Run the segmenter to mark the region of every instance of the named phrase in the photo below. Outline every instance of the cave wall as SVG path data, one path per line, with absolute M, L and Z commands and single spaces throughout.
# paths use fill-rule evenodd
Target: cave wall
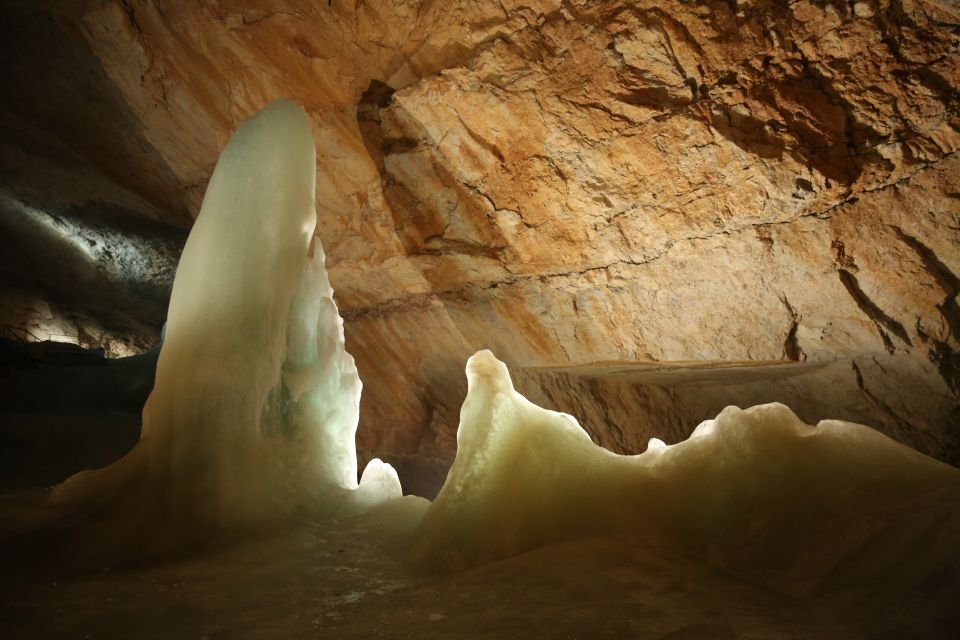
M 5 190 L 43 210 L 91 201 L 171 225 L 189 225 L 217 156 L 236 124 L 279 95 L 298 101 L 310 113 L 318 146 L 318 226 L 349 342 L 365 384 L 358 447 L 405 465 L 436 470 L 452 457 L 466 356 L 489 346 L 517 373 L 520 390 L 552 407 L 575 413 L 598 440 L 620 451 L 639 451 L 651 435 L 674 441 L 730 402 L 788 401 L 806 420 L 834 417 L 864 422 L 930 454 L 958 464 L 960 210 L 959 9 L 947 2 L 580 2 L 351 2 L 187 3 L 128 0 L 4 8 L 6 29 L 17 33 L 3 64 L 21 69 L 4 91 L 0 156 Z
M 95 202 L 63 207 L 35 207 L 9 193 L 0 193 L 0 235 L 6 245 L 0 259 L 0 338 L 16 342 L 67 342 L 89 349 L 102 348 L 108 358 L 134 355 L 158 345 L 177 264 L 187 231 L 129 215 L 128 211 Z
M 139 353 L 158 343 L 177 261 L 192 218 L 182 204 L 181 189 L 139 134 L 138 118 L 121 97 L 73 20 L 57 14 L 57 3 L 5 3 L 0 9 L 0 186 L 0 339 L 31 342 L 56 341 L 103 349 L 111 358 Z

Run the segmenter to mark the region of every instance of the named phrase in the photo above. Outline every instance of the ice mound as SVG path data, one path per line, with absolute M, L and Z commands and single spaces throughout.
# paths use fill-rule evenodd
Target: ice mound
M 358 420 L 361 383 L 352 357 L 344 349 L 343 327 L 324 266 L 324 252 L 314 237 L 315 148 L 307 116 L 296 104 L 280 99 L 241 125 L 222 154 L 209 184 L 198 219 L 189 236 L 176 274 L 155 386 L 145 408 L 141 441 L 127 457 L 104 469 L 80 473 L 53 490 L 50 503 L 97 513 L 125 529 L 141 527 L 164 541 L 274 520 L 299 510 L 346 499 L 358 486 L 354 438 Z M 376 460 L 357 498 L 369 506 L 401 494 L 394 470 Z
M 487 351 L 480 351 L 467 361 L 468 394 L 461 410 L 457 456 L 442 490 L 425 515 L 418 534 L 426 561 L 449 567 L 465 567 L 503 558 L 551 543 L 594 536 L 635 535 L 657 547 L 703 559 L 741 576 L 796 595 L 848 578 L 859 584 L 882 575 L 920 582 L 939 570 L 960 570 L 960 471 L 897 443 L 868 427 L 840 421 L 824 421 L 813 427 L 802 422 L 783 404 L 767 404 L 744 410 L 729 406 L 714 419 L 701 424 L 687 441 L 668 446 L 655 440 L 644 454 L 622 457 L 595 445 L 573 417 L 536 406 L 514 390 L 506 366 Z

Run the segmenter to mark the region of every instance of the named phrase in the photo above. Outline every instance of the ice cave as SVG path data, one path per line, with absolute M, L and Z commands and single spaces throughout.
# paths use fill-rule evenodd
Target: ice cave
M 960 634 L 960 6 L 945 0 L 647 2 L 643 0 L 174 2 L 167 0 L 36 1 L 1 5 L 0 162 L 0 638 L 329 638 L 954 639 Z

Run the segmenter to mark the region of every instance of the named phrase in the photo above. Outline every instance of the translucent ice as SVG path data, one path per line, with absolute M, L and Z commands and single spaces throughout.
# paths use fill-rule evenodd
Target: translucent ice
M 314 237 L 315 149 L 307 117 L 298 105 L 278 100 L 239 127 L 218 161 L 176 273 L 155 386 L 144 410 L 142 440 L 128 456 L 106 469 L 78 474 L 53 490 L 52 502 L 87 509 L 94 503 L 102 506 L 109 519 L 149 529 L 156 537 L 200 535 L 238 525 L 259 523 L 342 497 L 358 487 L 354 439 L 357 426 L 361 385 L 352 357 L 344 350 L 343 328 L 326 274 L 322 248 Z M 376 460 L 358 499 L 369 505 L 401 494 L 395 472 Z
M 688 440 L 667 447 L 654 438 L 645 454 L 621 457 L 595 445 L 573 417 L 537 407 L 514 390 L 507 368 L 488 351 L 480 351 L 467 361 L 468 394 L 461 411 L 457 455 L 443 488 L 421 522 L 420 541 L 428 561 L 451 567 L 465 567 L 510 556 L 551 543 L 596 536 L 637 536 L 656 547 L 708 561 L 745 578 L 791 593 L 804 593 L 829 580 L 859 584 L 884 576 L 919 584 L 944 568 L 960 570 L 960 471 L 898 444 L 867 426 L 827 420 L 814 427 L 804 424 L 785 405 L 769 404 L 742 410 L 732 406 L 698 427 Z

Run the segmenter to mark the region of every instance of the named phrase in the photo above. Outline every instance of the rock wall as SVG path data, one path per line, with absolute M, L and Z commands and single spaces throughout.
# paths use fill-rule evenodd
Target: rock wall
M 90 349 L 101 348 L 109 358 L 138 354 L 158 344 L 177 262 L 187 232 L 132 216 L 126 210 L 114 210 L 102 203 L 88 203 L 76 206 L 34 206 L 7 193 L 0 193 L 0 233 L 6 245 L 0 257 L 0 339 L 22 342 L 67 342 Z
M 808 423 L 825 416 L 865 422 L 942 459 L 959 463 L 960 208 L 959 11 L 952 3 L 931 1 L 791 2 L 555 2 L 305 1 L 176 3 L 129 0 L 4 9 L 11 71 L 0 120 L 5 188 L 34 203 L 104 201 L 142 217 L 189 225 L 220 149 L 237 123 L 278 95 L 298 101 L 310 113 L 318 146 L 318 230 L 365 388 L 358 445 L 433 479 L 452 456 L 465 358 L 478 348 L 491 347 L 518 375 L 518 388 L 534 400 L 576 414 L 598 440 L 620 451 L 636 451 L 651 434 L 675 441 L 727 403 L 787 400 Z M 52 167 L 59 179 L 51 189 L 23 167 Z

